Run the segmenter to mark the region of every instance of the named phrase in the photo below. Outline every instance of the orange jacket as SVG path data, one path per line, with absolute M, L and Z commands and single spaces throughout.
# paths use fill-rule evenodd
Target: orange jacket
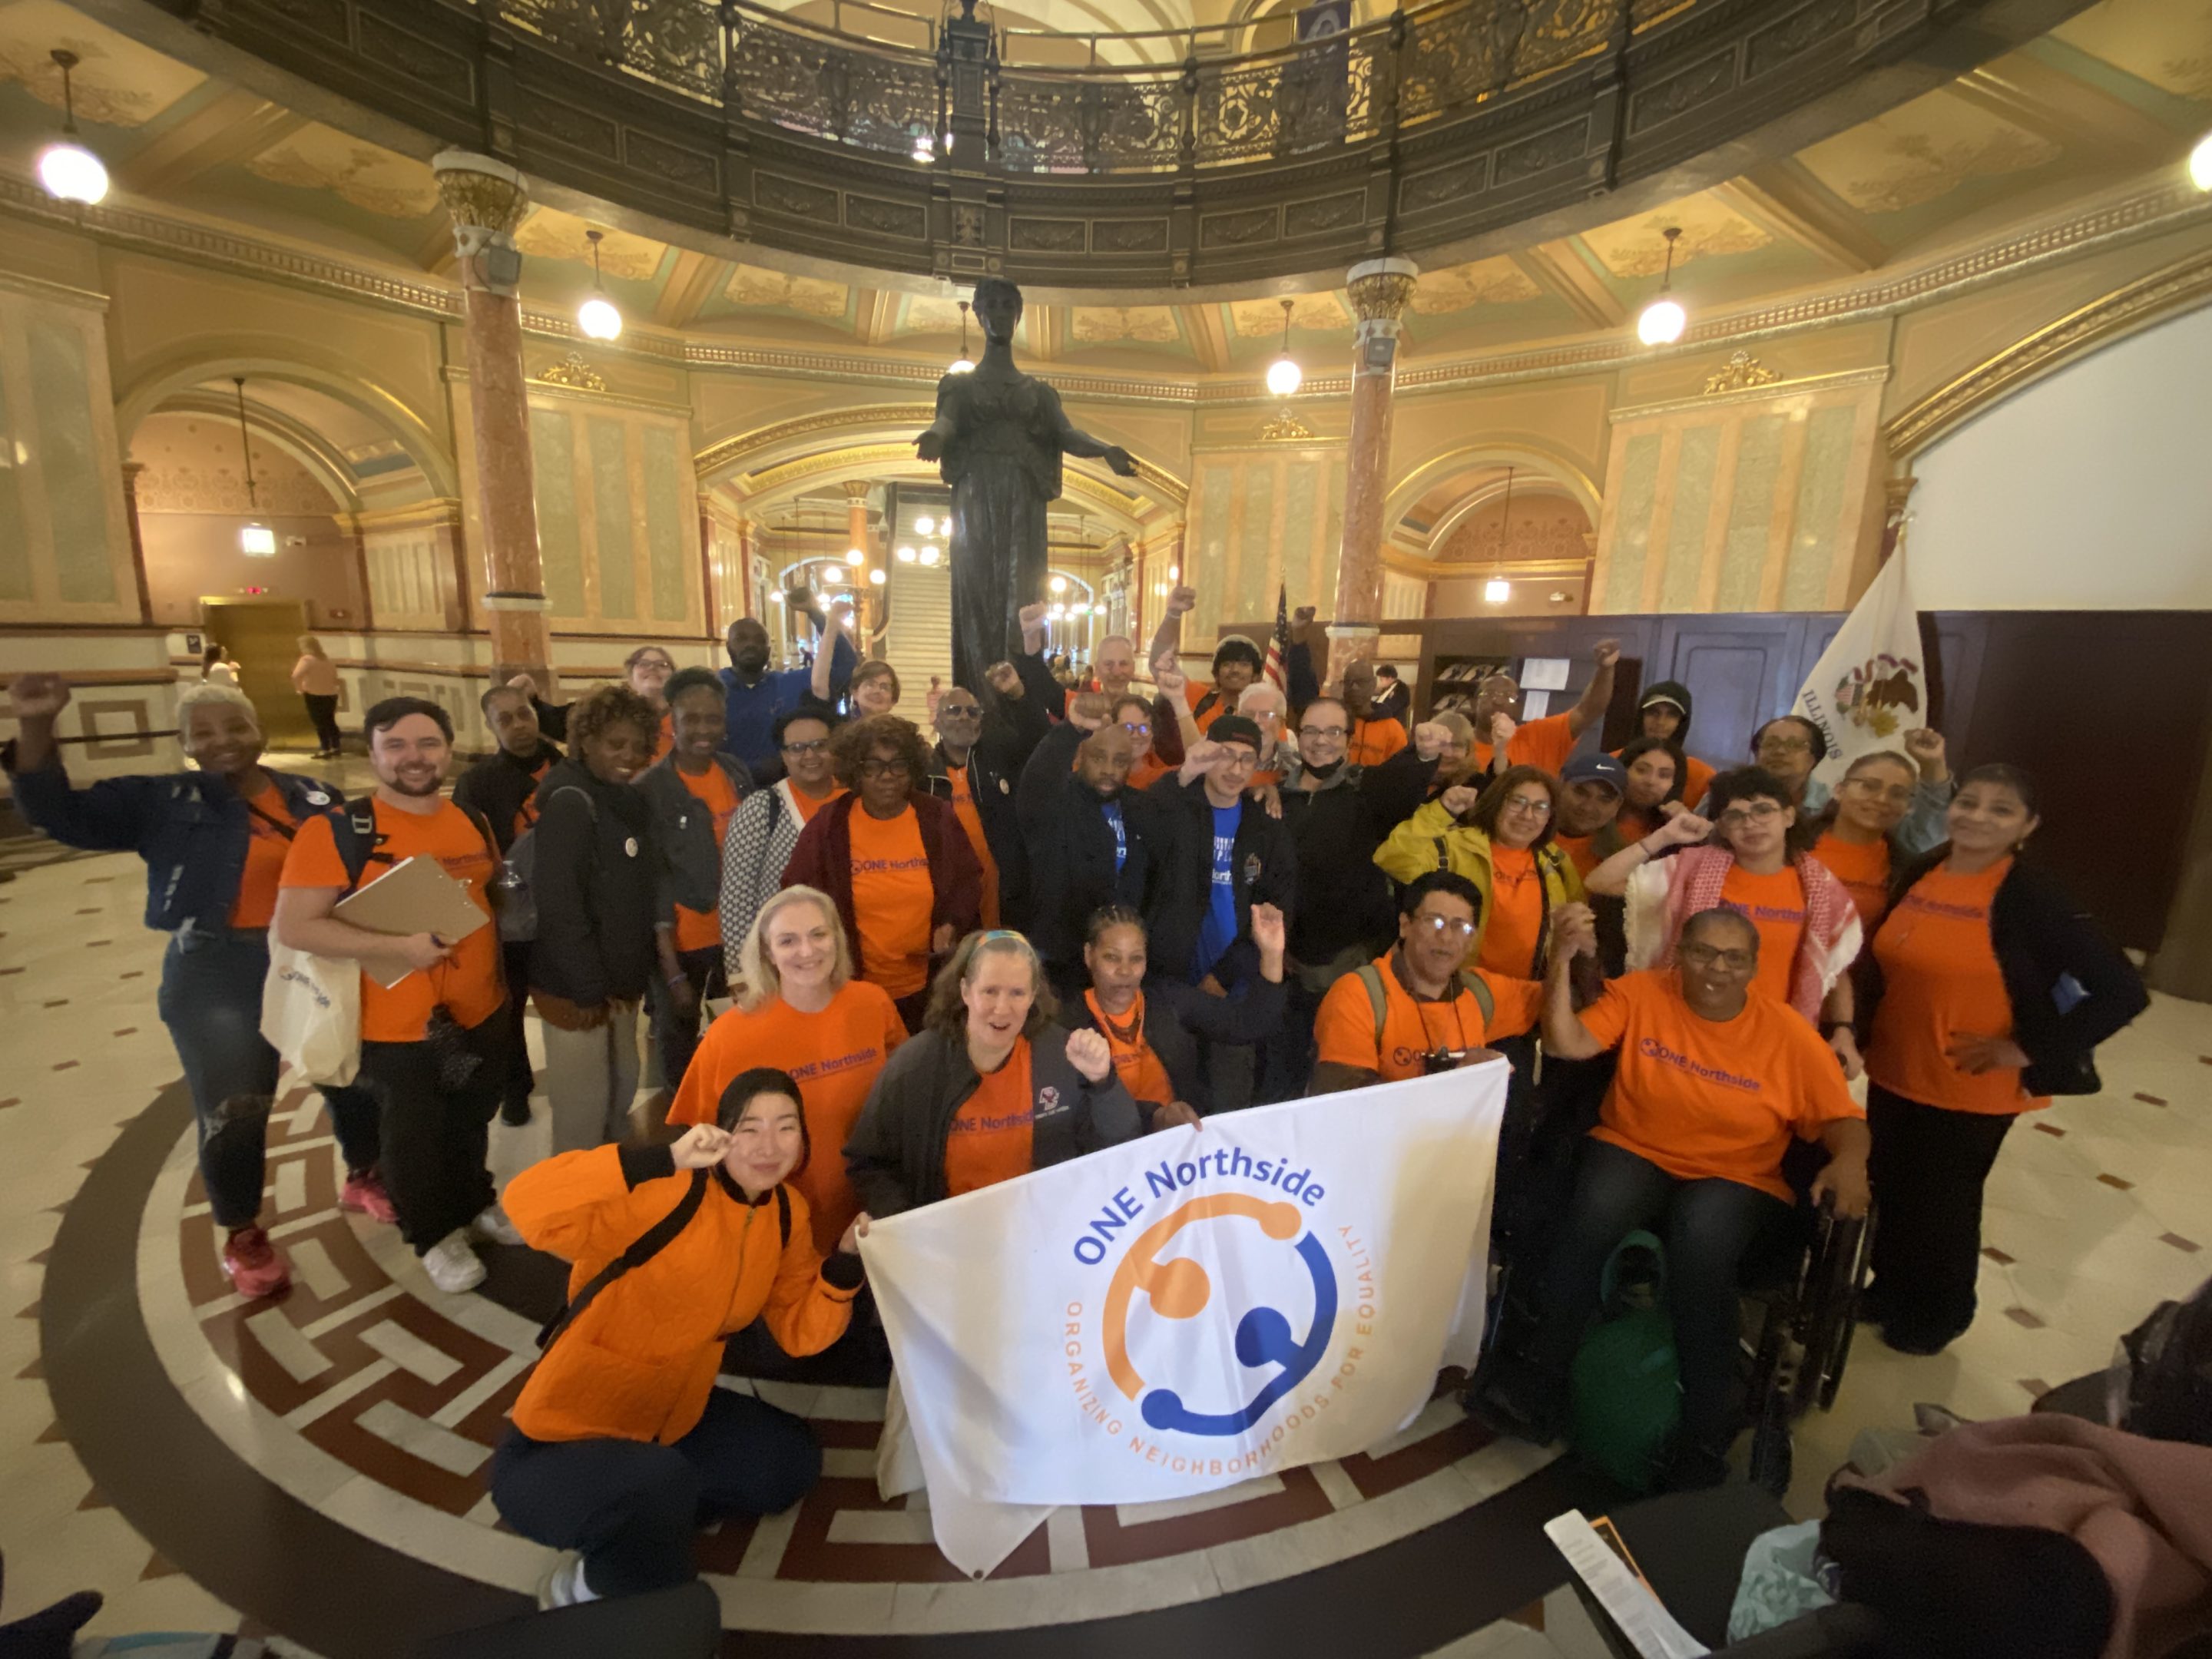
M 789 1241 L 779 1248 L 779 1210 L 772 1194 L 752 1205 L 716 1170 L 696 1215 L 657 1255 L 607 1287 L 553 1344 L 537 1364 L 511 1415 L 520 1432 L 542 1442 L 604 1437 L 673 1443 L 696 1425 L 715 1381 L 726 1336 L 763 1317 L 782 1349 L 796 1357 L 820 1352 L 846 1331 L 857 1285 L 842 1289 L 825 1279 L 803 1198 L 788 1187 L 792 1220 Z M 530 1245 L 572 1261 L 571 1297 L 680 1200 L 689 1188 L 665 1147 L 628 1150 L 610 1146 L 554 1157 L 519 1174 L 503 1194 L 508 1215 Z

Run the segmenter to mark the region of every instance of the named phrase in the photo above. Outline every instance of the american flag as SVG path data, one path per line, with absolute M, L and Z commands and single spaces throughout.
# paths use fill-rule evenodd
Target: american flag
M 1263 671 L 1266 678 L 1287 696 L 1285 660 L 1290 641 L 1285 589 L 1279 584 L 1278 609 L 1273 628 L 1266 650 Z

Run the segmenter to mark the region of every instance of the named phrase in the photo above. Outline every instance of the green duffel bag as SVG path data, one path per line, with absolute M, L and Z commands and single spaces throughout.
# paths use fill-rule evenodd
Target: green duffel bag
M 1626 1235 L 1609 1255 L 1601 1277 L 1600 1323 L 1588 1334 L 1575 1356 L 1570 1372 L 1571 1445 L 1581 1456 L 1624 1486 L 1641 1494 L 1654 1487 L 1682 1418 L 1679 1364 L 1665 1293 L 1665 1255 L 1660 1239 L 1640 1230 Z M 1618 1279 L 1625 1255 L 1637 1249 L 1650 1251 L 1658 1269 L 1650 1284 L 1623 1290 Z

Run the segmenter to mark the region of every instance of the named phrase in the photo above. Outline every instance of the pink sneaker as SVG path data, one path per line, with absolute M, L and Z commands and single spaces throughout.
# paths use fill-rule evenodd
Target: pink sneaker
M 223 1271 L 240 1293 L 252 1300 L 267 1297 L 289 1288 L 291 1280 L 288 1265 L 262 1228 L 254 1224 L 232 1231 L 223 1247 L 222 1262 Z
M 396 1209 L 378 1172 L 373 1169 L 366 1171 L 349 1173 L 340 1194 L 340 1208 L 365 1214 L 374 1220 L 386 1224 L 396 1224 L 398 1219 Z

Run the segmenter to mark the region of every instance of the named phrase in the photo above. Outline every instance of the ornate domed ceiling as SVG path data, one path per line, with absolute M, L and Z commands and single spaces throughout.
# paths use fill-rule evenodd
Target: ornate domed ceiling
M 1530 349 L 1592 336 L 1621 337 L 1660 282 L 1664 227 L 1680 226 L 1674 285 L 1698 316 L 1781 317 L 1843 293 L 1878 307 L 1888 289 L 1975 249 L 2032 248 L 2091 200 L 2151 198 L 2174 184 L 2176 163 L 2212 121 L 2212 0 L 2100 0 L 2041 36 L 1856 125 L 1787 155 L 1734 156 L 1741 169 L 1722 181 L 1567 234 L 1541 234 L 1475 259 L 1425 264 L 1406 320 L 1407 362 L 1496 356 L 1503 373 Z M 17 0 L 0 11 L 0 205 L 27 214 L 52 211 L 29 179 L 33 155 L 55 129 L 61 91 L 51 51 L 74 50 L 79 125 L 113 172 L 114 192 L 89 222 L 136 212 L 130 234 L 154 234 L 156 224 L 225 230 L 435 291 L 446 286 L 453 242 L 428 167 L 394 130 L 342 131 L 335 100 L 315 118 L 134 38 L 135 22 L 159 15 L 140 0 L 99 0 L 99 15 L 51 0 Z M 605 285 L 631 321 L 631 349 L 663 339 L 866 352 L 920 364 L 950 358 L 960 329 L 951 283 L 861 273 L 732 240 L 685 234 L 568 192 L 549 190 L 520 228 L 526 302 L 550 318 L 568 313 L 592 282 L 586 229 L 601 228 Z M 1097 303 L 1064 295 L 1030 304 L 1018 346 L 1026 359 L 1115 374 L 1255 378 L 1283 339 L 1284 312 L 1272 296 L 1200 300 L 1166 289 Z M 1350 313 L 1340 290 L 1293 295 L 1291 348 L 1310 365 L 1332 366 L 1349 335 Z M 1103 9 L 1075 0 L 1032 0 L 1022 19 L 1065 29 L 1101 27 Z M 1143 7 L 1148 27 L 1239 20 L 1205 0 Z M 829 14 L 829 0 L 808 0 L 799 15 Z M 2141 213 L 2196 210 L 2179 199 Z

